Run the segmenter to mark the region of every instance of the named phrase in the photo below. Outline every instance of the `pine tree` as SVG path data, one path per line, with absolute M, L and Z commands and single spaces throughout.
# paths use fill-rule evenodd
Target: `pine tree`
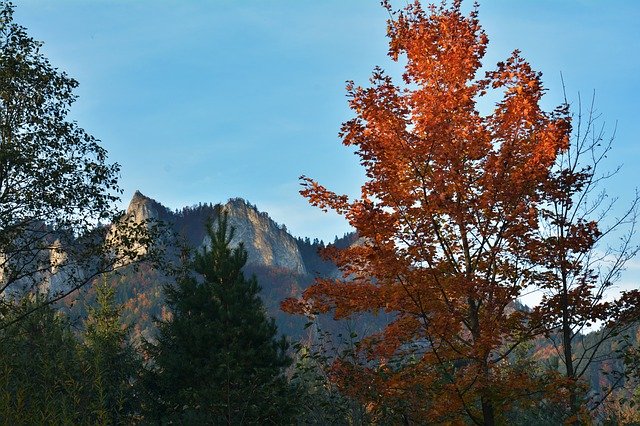
M 124 423 L 136 410 L 132 381 L 139 370 L 139 360 L 135 350 L 128 341 L 128 330 L 121 324 L 121 315 L 122 307 L 115 304 L 115 290 L 105 280 L 96 287 L 96 306 L 89 308 L 89 314 L 86 323 L 84 359 L 87 364 L 91 382 L 91 394 L 90 409 L 101 424 L 117 424 Z
M 95 424 L 95 417 L 85 409 L 87 386 L 84 373 L 84 365 L 80 356 L 78 341 L 73 334 L 67 317 L 50 306 L 45 306 L 11 326 L 0 330 L 0 424 Z M 5 301 L 0 308 L 0 318 L 4 321 L 8 321 L 42 303 L 43 296 L 35 295 L 23 298 L 20 302 Z
M 273 319 L 268 319 L 258 294 L 260 290 L 255 275 L 247 279 L 241 271 L 247 260 L 247 253 L 242 244 L 235 248 L 229 247 L 234 231 L 232 227 L 228 233 L 227 216 L 219 217 L 216 231 L 209 222 L 206 231 L 212 243 L 197 253 L 190 266 L 196 274 L 186 274 L 173 286 L 164 287 L 166 298 L 172 315 L 170 319 L 159 322 L 159 335 L 157 343 L 148 347 L 151 358 L 149 373 L 143 378 L 148 397 L 146 405 L 148 420 L 196 423 L 236 424 L 291 423 L 294 414 L 292 393 L 283 373 L 292 360 L 286 355 L 287 344 L 284 338 L 276 339 L 277 329 Z

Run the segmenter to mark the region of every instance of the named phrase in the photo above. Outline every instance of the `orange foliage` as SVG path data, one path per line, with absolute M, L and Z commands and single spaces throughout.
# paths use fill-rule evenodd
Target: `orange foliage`
M 538 106 L 544 90 L 539 76 L 517 51 L 482 78 L 477 78 L 488 40 L 478 22 L 476 8 L 467 16 L 462 13 L 459 0 L 450 5 L 433 6 L 426 10 L 416 1 L 397 13 L 393 11 L 388 28 L 391 59 L 407 61 L 401 86 L 379 68 L 374 69 L 370 88 L 347 85 L 350 106 L 356 117 L 344 123 L 340 134 L 345 145 L 354 147 L 368 178 L 357 201 L 338 195 L 309 178 L 302 176 L 303 194 L 312 205 L 344 215 L 364 243 L 327 253 L 343 271 L 344 280 L 320 279 L 297 300 L 286 300 L 282 308 L 292 313 L 334 312 L 337 319 L 361 312 L 390 312 L 396 318 L 385 330 L 364 340 L 359 348 L 367 361 L 363 364 L 337 362 L 334 380 L 369 406 L 403 398 L 407 418 L 419 422 L 459 422 L 464 418 L 489 425 L 519 398 L 527 398 L 521 390 L 534 387 L 526 374 L 505 374 L 503 366 L 514 347 L 537 333 L 525 313 L 516 311 L 511 305 L 535 280 L 533 269 L 537 247 L 534 236 L 548 178 L 558 155 L 568 148 L 571 126 L 566 106 L 548 114 Z M 503 94 L 492 113 L 483 117 L 475 104 L 492 91 Z

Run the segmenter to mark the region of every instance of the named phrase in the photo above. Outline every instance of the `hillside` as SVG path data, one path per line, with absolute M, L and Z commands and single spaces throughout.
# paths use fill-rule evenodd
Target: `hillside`
M 139 222 L 149 219 L 160 221 L 166 226 L 166 230 L 192 249 L 197 249 L 209 243 L 205 231 L 205 224 L 216 216 L 221 209 L 228 214 L 229 222 L 234 228 L 233 246 L 242 243 L 248 252 L 248 260 L 245 270 L 245 274 L 255 274 L 262 289 L 261 296 L 268 314 L 275 319 L 279 331 L 294 340 L 317 338 L 318 328 L 305 328 L 306 319 L 298 316 L 292 316 L 280 310 L 280 302 L 287 297 L 298 296 L 311 285 L 316 277 L 339 277 L 340 272 L 333 263 L 322 258 L 318 253 L 329 244 L 308 238 L 296 238 L 289 234 L 285 226 L 278 224 L 254 205 L 240 198 L 234 198 L 223 204 L 204 203 L 172 211 L 155 200 L 136 191 L 127 210 L 127 214 Z M 109 280 L 116 291 L 118 301 L 125 305 L 124 322 L 132 327 L 134 339 L 153 338 L 155 328 L 153 318 L 164 318 L 167 314 L 162 295 L 162 286 L 171 283 L 171 279 L 149 264 L 142 264 L 137 269 L 129 268 L 120 274 L 111 276 Z M 610 372 L 620 371 L 622 367 L 621 361 L 615 357 L 617 350 L 625 344 L 620 337 L 611 341 L 599 348 L 596 360 L 584 374 L 593 392 L 604 392 L 618 377 Z M 378 316 L 362 315 L 347 321 L 335 322 L 329 314 L 316 318 L 321 330 L 331 332 L 334 344 L 355 332 L 359 337 L 379 330 L 393 315 L 383 314 Z M 536 339 L 528 353 L 543 366 L 561 371 L 563 367 L 558 364 L 557 342 L 551 339 Z M 80 303 L 76 303 L 70 311 L 78 317 L 85 315 L 85 307 L 93 302 L 95 296 L 93 288 L 86 288 L 80 296 Z M 336 239 L 330 244 L 339 247 L 347 247 L 357 242 L 357 237 L 353 232 Z M 626 334 L 628 343 L 637 345 L 640 336 L 636 326 Z M 578 337 L 588 347 L 591 341 L 596 340 L 598 331 Z M 515 309 L 528 309 L 516 302 Z
M 283 225 L 278 224 L 254 205 L 240 198 L 229 199 L 225 204 L 204 203 L 172 211 L 158 202 L 136 190 L 127 209 L 127 215 L 139 223 L 150 219 L 162 223 L 167 233 L 172 235 L 177 242 L 195 250 L 209 243 L 205 230 L 205 224 L 216 217 L 220 209 L 228 215 L 229 224 L 234 228 L 233 247 L 241 243 L 249 254 L 244 274 L 255 274 L 262 289 L 261 296 L 268 314 L 274 318 L 281 333 L 297 338 L 303 336 L 305 319 L 287 314 L 280 310 L 280 302 L 285 298 L 299 295 L 318 276 L 339 276 L 339 271 L 332 263 L 321 258 L 317 251 L 327 246 L 323 241 L 292 237 Z M 171 282 L 170 278 L 149 264 L 143 264 L 136 268 L 129 268 L 109 278 L 116 291 L 118 301 L 125 305 L 125 321 L 134 328 L 134 336 L 153 337 L 153 318 L 166 316 L 162 295 L 162 286 Z M 80 296 L 80 303 L 75 303 L 72 312 L 79 317 L 84 315 L 84 306 L 90 304 L 95 297 L 93 289 L 87 288 Z M 355 242 L 355 234 L 347 234 L 331 243 L 341 247 Z M 175 262 L 177 256 L 169 254 L 166 262 Z

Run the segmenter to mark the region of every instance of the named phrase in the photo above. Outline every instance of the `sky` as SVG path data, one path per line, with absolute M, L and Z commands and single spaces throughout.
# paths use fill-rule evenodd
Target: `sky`
M 308 175 L 335 192 L 356 196 L 365 177 L 352 150 L 342 146 L 338 134 L 341 123 L 352 117 L 345 94 L 345 80 L 366 86 L 373 67 L 379 65 L 397 76 L 401 68 L 387 57 L 386 13 L 377 0 L 181 0 L 16 0 L 15 21 L 26 27 L 31 36 L 44 42 L 43 52 L 55 66 L 81 82 L 70 117 L 100 141 L 112 160 L 120 164 L 123 209 L 136 189 L 172 209 L 207 202 L 223 202 L 232 197 L 245 198 L 289 229 L 293 235 L 329 240 L 350 230 L 342 218 L 312 208 L 298 193 L 300 175 Z M 549 110 L 562 101 L 561 72 L 570 101 L 576 101 L 578 92 L 587 104 L 595 91 L 595 104 L 610 135 L 617 122 L 616 140 L 607 166 L 623 165 L 622 171 L 607 184 L 610 195 L 629 201 L 640 179 L 640 96 L 640 2 L 617 0 L 481 0 L 479 19 L 491 41 L 483 63 L 489 68 L 516 49 L 543 75 L 543 82 L 549 90 L 543 104 Z M 393 2 L 400 7 L 405 0 Z

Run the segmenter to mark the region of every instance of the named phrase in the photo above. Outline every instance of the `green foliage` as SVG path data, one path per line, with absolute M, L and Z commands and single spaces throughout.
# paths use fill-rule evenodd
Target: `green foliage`
M 48 306 L 38 310 L 13 326 L 6 328 L 0 332 L 0 418 L 0 424 L 85 424 L 92 423 L 91 414 L 85 410 L 85 403 L 89 388 L 84 380 L 87 369 L 79 355 L 79 345 L 72 333 L 66 318 Z M 10 316 L 3 315 L 4 321 L 42 302 L 38 297 L 24 299 L 19 305 L 12 305 Z
M 34 276 L 37 266 L 30 257 L 49 246 L 54 239 L 63 240 L 77 236 L 97 221 L 110 219 L 114 213 L 113 204 L 116 200 L 118 164 L 106 164 L 107 154 L 95 138 L 88 134 L 74 122 L 66 119 L 69 109 L 75 98 L 73 91 L 78 85 L 76 81 L 50 64 L 40 51 L 42 44 L 27 35 L 25 28 L 13 22 L 13 4 L 0 0 L 0 189 L 0 252 L 12 255 L 12 264 L 2 264 L 4 285 L 17 281 L 27 285 L 36 285 L 41 277 Z M 53 234 L 52 229 L 64 229 L 67 233 Z M 26 277 L 34 278 L 26 283 Z
M 286 354 L 287 344 L 284 338 L 276 339 L 277 331 L 274 321 L 265 315 L 262 303 L 258 295 L 260 288 L 255 277 L 245 278 L 242 269 L 247 259 L 247 254 L 243 247 L 229 248 L 234 231 L 227 232 L 227 215 L 219 217 L 216 231 L 209 222 L 206 229 L 211 245 L 197 252 L 190 266 L 197 275 L 187 273 L 173 286 L 165 287 L 166 299 L 171 312 L 171 318 L 159 322 L 158 343 L 147 345 L 151 361 L 143 382 L 147 397 L 145 406 L 147 418 L 163 422 L 192 423 L 216 422 L 230 424 L 248 423 L 253 424 L 275 423 L 284 424 L 291 423 L 295 414 L 293 393 L 284 376 L 284 369 L 292 362 Z
M 85 345 L 83 353 L 84 361 L 88 367 L 87 375 L 91 385 L 92 397 L 87 408 L 95 415 L 98 422 L 102 424 L 120 424 L 130 420 L 137 410 L 136 400 L 133 390 L 133 380 L 141 368 L 141 364 L 135 351 L 128 341 L 128 330 L 123 327 L 121 321 L 121 307 L 115 304 L 115 290 L 107 284 L 106 279 L 96 287 L 96 305 L 89 308 L 89 314 L 85 324 Z
M 521 344 L 513 350 L 512 354 L 504 363 L 502 367 L 503 373 L 529 377 L 528 382 L 536 384 L 535 388 L 528 388 L 522 390 L 526 397 L 517 400 L 504 415 L 505 422 L 509 424 L 547 426 L 562 424 L 570 416 L 568 407 L 562 400 L 561 396 L 557 395 L 560 400 L 551 400 L 545 397 L 544 389 L 546 385 L 552 382 L 553 378 L 557 376 L 558 358 L 553 359 L 551 363 L 541 363 L 533 358 L 535 342 L 531 341 Z
M 16 297 L 36 291 L 49 296 L 37 299 L 46 304 L 59 300 L 88 283 L 101 274 L 134 262 L 156 250 L 148 250 L 157 228 L 145 223 L 136 223 L 130 218 L 123 218 L 115 205 L 121 191 L 117 185 L 120 165 L 108 163 L 106 150 L 99 145 L 99 141 L 66 117 L 77 96 L 73 93 L 79 83 L 52 65 L 41 51 L 42 43 L 30 37 L 25 28 L 13 21 L 14 7 L 11 2 L 0 0 L 0 297 Z M 22 315 L 29 314 L 39 306 L 33 306 Z M 99 226 L 106 221 L 111 221 L 111 227 Z M 11 323 L 4 321 L 0 328 L 8 327 Z M 11 321 L 19 321 L 23 318 L 13 316 Z
M 43 296 L 24 297 L 20 302 L 7 302 L 3 307 L 2 321 L 9 322 L 38 306 L 34 312 L 0 331 L 0 424 L 119 424 L 130 423 L 137 412 L 136 399 L 132 391 L 133 382 L 141 366 L 133 349 L 127 342 L 127 331 L 120 325 L 120 307 L 113 305 L 114 290 L 104 283 L 97 286 L 97 306 L 89 307 L 84 344 L 76 337 L 66 316 L 49 305 L 43 306 Z
M 354 425 L 369 424 L 370 419 L 362 405 L 342 393 L 330 378 L 331 366 L 336 357 L 348 357 L 351 351 L 337 348 L 331 333 L 321 329 L 315 324 L 311 322 L 306 324 L 306 328 L 313 331 L 308 343 L 299 342 L 294 345 L 296 353 L 295 362 L 291 382 L 298 388 L 300 404 L 299 424 L 310 425 Z
M 111 205 L 117 198 L 108 192 L 116 189 L 119 166 L 105 164 L 106 151 L 98 145 L 97 140 L 66 118 L 69 108 L 76 98 L 72 91 L 78 86 L 78 82 L 52 66 L 40 51 L 42 44 L 27 35 L 25 28 L 13 22 L 13 5 L 3 0 L 0 4 L 0 162 L 3 172 L 0 176 L 2 187 L 11 190 L 2 192 L 2 206 L 10 201 L 14 208 L 9 212 L 7 208 L 0 211 L 3 222 L 18 227 L 25 221 L 45 220 L 50 224 L 67 228 L 84 225 L 90 219 L 110 219 Z

